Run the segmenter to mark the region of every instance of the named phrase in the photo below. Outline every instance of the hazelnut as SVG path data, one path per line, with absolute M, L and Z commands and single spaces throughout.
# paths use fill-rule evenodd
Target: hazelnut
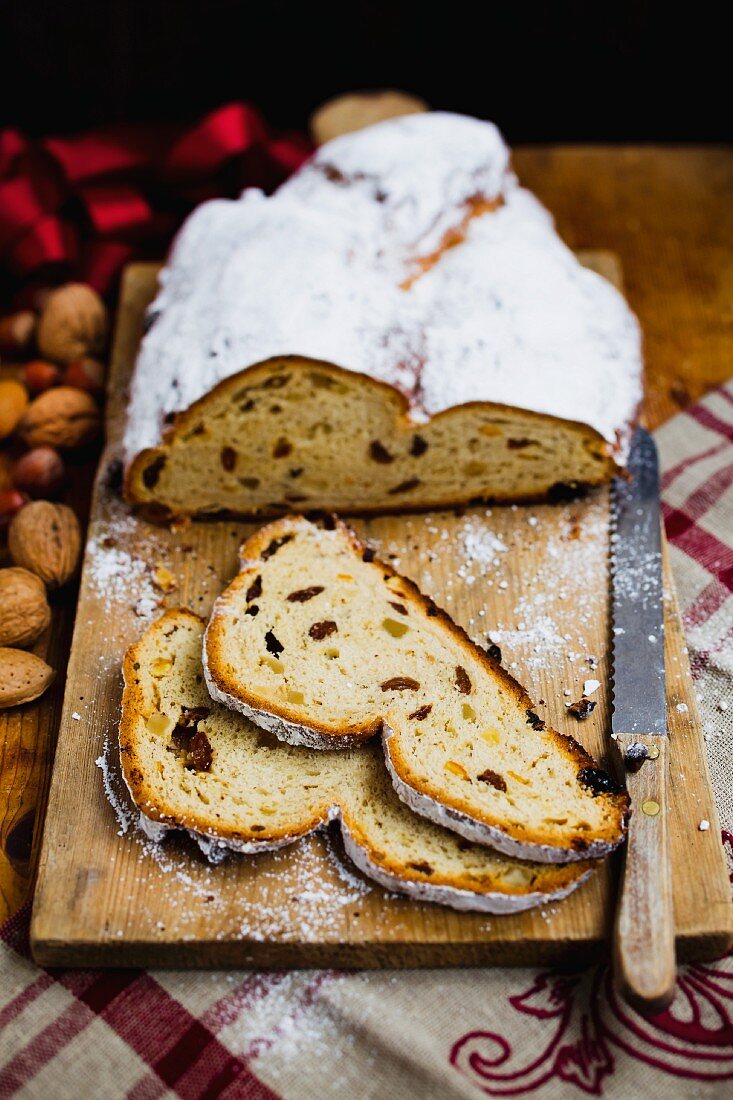
M 57 452 L 50 447 L 45 446 L 34 448 L 18 459 L 13 472 L 13 480 L 16 488 L 26 493 L 32 498 L 53 498 L 63 487 L 65 480 L 65 468 L 63 460 Z
M 47 445 L 64 449 L 73 449 L 87 444 L 99 434 L 100 426 L 99 410 L 89 394 L 68 386 L 61 386 L 46 391 L 34 399 L 28 407 L 19 426 L 21 437 L 32 447 Z
M 50 623 L 51 615 L 44 584 L 40 577 L 23 568 L 17 567 L 0 569 L 0 646 L 24 646 L 32 644 L 47 627 Z
M 89 355 L 95 355 L 103 350 L 107 331 L 107 310 L 100 296 L 89 286 L 79 283 L 70 283 L 50 293 L 42 310 L 38 325 L 37 338 L 38 347 L 44 357 L 66 364 Z
M 57 365 L 43 360 L 32 360 L 25 365 L 23 373 L 25 385 L 32 394 L 36 395 L 59 383 L 61 376 L 61 371 Z
M 67 506 L 46 501 L 33 501 L 22 508 L 12 519 L 8 532 L 8 548 L 14 563 L 37 574 L 49 588 L 59 587 L 68 581 L 75 571 L 80 557 L 81 533 L 78 521 L 73 511 Z
M 26 310 L 0 318 L 0 355 L 11 358 L 27 354 L 32 344 L 36 326 L 36 316 L 32 311 Z
M 15 379 L 2 379 L 0 383 L 0 440 L 5 439 L 13 433 L 18 425 L 28 405 L 28 394 L 24 385 Z
M 26 504 L 28 499 L 26 495 L 13 487 L 0 489 L 0 527 L 4 527 L 17 512 Z
M 71 362 L 65 369 L 62 380 L 64 384 L 96 395 L 101 394 L 104 388 L 105 368 L 103 363 L 91 356 Z

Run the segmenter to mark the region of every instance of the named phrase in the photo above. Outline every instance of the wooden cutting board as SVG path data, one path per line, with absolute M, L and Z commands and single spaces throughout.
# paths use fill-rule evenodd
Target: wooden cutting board
M 499 917 L 463 913 L 390 895 L 361 877 L 340 852 L 337 836 L 317 836 L 277 853 L 232 858 L 217 867 L 207 864 L 187 837 L 170 837 L 156 848 L 140 832 L 117 771 L 116 735 L 121 693 L 120 658 L 162 606 L 187 606 L 204 615 L 236 569 L 236 549 L 253 525 L 230 522 L 195 523 L 173 532 L 132 516 L 119 500 L 118 448 L 126 402 L 126 389 L 140 337 L 144 310 L 155 292 L 157 265 L 139 263 L 126 270 L 112 360 L 108 414 L 108 443 L 98 476 L 37 882 L 31 934 L 34 957 L 43 965 L 122 966 L 351 966 L 388 967 L 559 962 L 577 965 L 605 948 L 613 921 L 617 859 L 609 861 L 567 901 L 520 915 Z M 502 647 L 505 663 L 529 689 L 543 718 L 582 741 L 595 757 L 605 758 L 609 723 L 608 493 L 604 490 L 565 505 L 502 507 L 356 521 L 355 527 L 482 642 L 490 635 Z M 671 827 L 678 952 L 682 959 L 712 958 L 731 942 L 730 893 L 692 683 L 671 578 L 667 568 L 666 646 L 671 763 Z M 582 724 L 568 715 L 565 704 L 580 697 L 585 679 L 599 679 L 596 711 Z M 618 267 L 612 255 L 591 252 L 582 260 L 618 283 Z M 175 590 L 163 596 L 152 581 L 156 566 L 164 564 L 177 580 Z

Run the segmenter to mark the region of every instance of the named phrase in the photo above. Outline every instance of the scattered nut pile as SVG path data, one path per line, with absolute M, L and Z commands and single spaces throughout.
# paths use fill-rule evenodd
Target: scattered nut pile
M 66 486 L 69 456 L 95 442 L 101 431 L 100 399 L 104 388 L 105 369 L 101 359 L 107 340 L 108 318 L 105 304 L 93 289 L 83 284 L 68 284 L 49 292 L 38 314 L 29 310 L 0 318 L 0 555 L 13 563 L 0 569 L 0 710 L 38 699 L 54 681 L 54 671 L 42 658 L 25 649 L 37 642 L 52 620 L 47 590 L 58 589 L 74 577 L 81 551 L 81 530 L 76 516 L 70 507 L 57 502 Z

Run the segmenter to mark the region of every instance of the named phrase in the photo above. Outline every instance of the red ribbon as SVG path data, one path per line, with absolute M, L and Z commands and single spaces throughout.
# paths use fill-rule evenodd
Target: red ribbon
M 219 108 L 191 127 L 151 124 L 110 127 L 76 136 L 32 141 L 14 129 L 0 130 L 0 277 L 4 296 L 15 295 L 16 306 L 32 301 L 37 288 L 65 279 L 84 280 L 103 293 L 113 288 L 123 265 L 136 257 L 161 257 L 171 235 L 194 204 L 214 196 L 235 196 L 246 186 L 257 186 L 270 191 L 302 164 L 312 150 L 306 138 L 298 133 L 273 133 L 255 108 L 245 103 L 232 103 Z

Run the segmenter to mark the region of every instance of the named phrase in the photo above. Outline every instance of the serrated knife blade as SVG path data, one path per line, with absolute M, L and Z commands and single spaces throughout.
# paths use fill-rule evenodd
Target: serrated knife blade
M 669 835 L 668 772 L 662 564 L 658 459 L 655 444 L 647 432 L 638 428 L 632 441 L 628 479 L 617 478 L 613 487 L 612 537 L 613 693 L 612 736 L 624 771 L 630 806 L 626 851 L 621 881 L 614 940 L 614 977 L 623 997 L 642 1013 L 659 1013 L 670 1003 L 675 991 L 675 939 Z
M 616 478 L 613 487 L 613 517 L 611 537 L 613 659 L 613 704 L 612 727 L 614 733 L 666 734 L 667 730 L 659 469 L 655 443 L 647 431 L 638 428 L 633 439 L 629 461 L 629 478 Z

